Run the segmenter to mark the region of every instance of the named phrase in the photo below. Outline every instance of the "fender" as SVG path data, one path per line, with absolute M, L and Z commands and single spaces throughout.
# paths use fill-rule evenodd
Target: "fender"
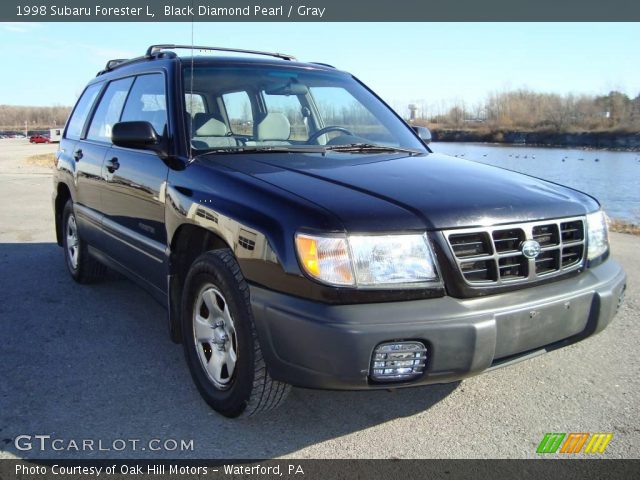
M 165 191 L 165 221 L 168 243 L 166 254 L 168 258 L 168 297 L 169 327 L 172 340 L 177 343 L 181 341 L 179 323 L 184 266 L 179 264 L 184 258 L 174 261 L 177 250 L 177 236 L 186 225 L 211 233 L 202 245 L 193 245 L 198 254 L 205 248 L 230 248 L 240 266 L 243 275 L 248 282 L 304 296 L 315 290 L 303 274 L 297 262 L 293 235 L 286 234 L 297 230 L 293 223 L 305 225 L 311 218 L 318 229 L 331 229 L 343 232 L 343 227 L 335 217 L 311 203 L 300 199 L 282 190 L 213 162 L 202 163 L 195 161 L 181 170 L 170 170 Z M 198 255 L 189 255 L 190 262 Z
M 294 232 L 301 226 L 322 231 L 345 232 L 344 227 L 334 215 L 312 203 L 262 181 L 210 161 L 204 162 L 196 161 L 181 171 L 170 171 L 166 191 L 166 209 L 165 218 L 169 245 L 173 245 L 176 232 L 184 224 L 195 225 L 210 231 L 224 241 L 234 253 L 246 278 L 251 282 L 273 285 L 273 274 L 279 271 L 280 275 L 290 275 L 301 279 L 303 275 L 296 258 Z

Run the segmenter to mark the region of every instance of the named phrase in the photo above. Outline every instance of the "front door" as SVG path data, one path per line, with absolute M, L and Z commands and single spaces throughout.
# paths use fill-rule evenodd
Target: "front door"
M 136 276 L 160 292 L 166 291 L 166 265 L 165 250 L 167 242 L 164 220 L 165 204 L 165 188 L 168 171 L 167 165 L 152 151 L 131 149 L 112 146 L 107 153 L 102 170 L 105 187 L 102 193 L 103 216 L 103 230 L 110 239 L 106 253 Z M 119 121 L 146 121 L 152 124 L 159 137 L 167 135 L 167 115 L 164 76 L 160 73 L 136 76 Z

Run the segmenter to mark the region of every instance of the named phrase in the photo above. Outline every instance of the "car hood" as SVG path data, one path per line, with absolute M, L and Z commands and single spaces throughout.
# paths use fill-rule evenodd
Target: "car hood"
M 598 203 L 586 194 L 548 181 L 472 161 L 433 153 L 416 156 L 401 154 L 340 154 L 332 152 L 325 155 L 310 153 L 280 153 L 214 154 L 205 156 L 206 161 L 212 161 L 260 179 L 320 205 L 339 217 L 348 231 L 394 231 L 400 229 L 442 229 L 499 224 L 583 215 L 598 209 Z

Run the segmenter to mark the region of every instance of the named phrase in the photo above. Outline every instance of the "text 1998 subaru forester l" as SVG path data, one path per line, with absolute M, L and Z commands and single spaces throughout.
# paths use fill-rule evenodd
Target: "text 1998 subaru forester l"
M 597 201 L 579 191 L 505 170 L 430 152 L 427 129 L 412 129 L 372 92 L 352 75 L 322 64 L 300 63 L 285 55 L 254 52 L 265 57 L 176 56 L 177 45 L 151 46 L 143 58 L 111 61 L 86 88 L 70 116 L 57 156 L 54 197 L 57 237 L 72 277 L 81 283 L 97 279 L 108 265 L 140 283 L 167 307 L 172 340 L 183 343 L 192 376 L 206 402 L 224 415 L 235 416 L 272 408 L 284 398 L 290 385 L 331 389 L 371 389 L 450 382 L 577 341 L 602 330 L 613 318 L 625 289 L 625 273 L 609 255 L 606 221 Z

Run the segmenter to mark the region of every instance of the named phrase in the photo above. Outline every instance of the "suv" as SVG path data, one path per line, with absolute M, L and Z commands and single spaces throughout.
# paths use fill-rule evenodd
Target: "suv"
M 284 399 L 291 385 L 327 389 L 382 389 L 451 382 L 579 341 L 602 330 L 616 313 L 625 289 L 626 275 L 609 253 L 606 219 L 597 201 L 584 193 L 532 177 L 470 161 L 431 153 L 428 129 L 411 127 L 354 76 L 325 64 L 301 63 L 286 55 L 234 50 L 251 56 L 176 55 L 175 50 L 231 51 L 223 48 L 155 44 L 141 58 L 111 61 L 84 90 L 68 121 L 58 150 L 53 199 L 58 244 L 63 247 L 67 269 L 78 283 L 95 281 L 110 267 L 140 284 L 167 308 L 170 339 L 182 343 L 193 380 L 210 407 L 231 418 L 273 408 Z

